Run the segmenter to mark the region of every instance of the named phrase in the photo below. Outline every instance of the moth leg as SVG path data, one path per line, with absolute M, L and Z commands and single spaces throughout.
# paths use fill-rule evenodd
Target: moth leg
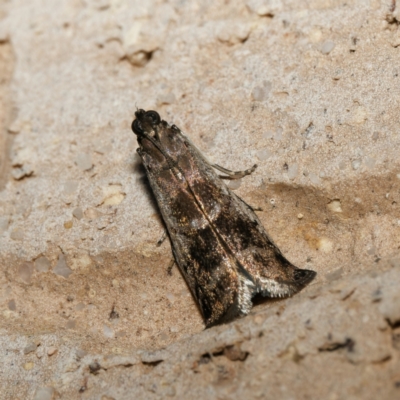
M 168 231 L 164 230 L 162 235 L 158 241 L 157 242 L 157 247 L 160 247 L 165 240 L 167 236 L 167 232 Z
M 257 212 L 261 212 L 264 210 L 260 207 L 252 206 L 246 203 L 249 208 L 254 212 L 259 211 Z
M 167 268 L 167 274 L 171 276 L 172 276 L 172 269 L 175 263 L 175 259 L 171 259 L 171 260 Z
M 230 180 L 239 179 L 243 177 L 251 174 L 257 168 L 257 164 L 255 164 L 249 169 L 242 171 L 232 171 L 216 164 L 211 165 L 216 169 L 223 173 L 227 175 L 228 176 L 220 176 L 221 179 L 226 179 Z

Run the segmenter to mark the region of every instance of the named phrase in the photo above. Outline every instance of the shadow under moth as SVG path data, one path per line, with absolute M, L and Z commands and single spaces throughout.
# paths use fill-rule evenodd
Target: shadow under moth
M 138 109 L 132 124 L 132 130 L 137 136 L 139 147 L 137 151 L 142 161 L 169 235 L 175 260 L 201 310 L 207 327 L 226 322 L 250 312 L 252 305 L 252 297 L 258 293 L 266 297 L 286 297 L 295 294 L 307 285 L 316 275 L 315 271 L 297 268 L 285 258 L 269 236 L 251 207 L 229 189 L 215 171 L 217 169 L 234 179 L 252 173 L 256 166 L 244 172 L 232 172 L 217 165 L 211 165 L 189 139 L 183 135 L 179 128 L 162 120 L 157 112 Z

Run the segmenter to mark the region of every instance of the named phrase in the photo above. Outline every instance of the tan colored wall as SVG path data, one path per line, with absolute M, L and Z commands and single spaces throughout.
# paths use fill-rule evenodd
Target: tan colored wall
M 0 309 L 1 399 L 76 399 L 187 398 L 392 399 L 400 396 L 400 157 L 400 6 L 394 1 L 327 1 L 208 0 L 196 1 L 62 0 L 0 1 Z M 158 110 L 164 119 L 179 126 L 212 161 L 236 170 L 258 164 L 256 172 L 242 180 L 235 192 L 249 203 L 263 209 L 258 216 L 283 252 L 295 265 L 319 272 L 315 282 L 292 299 L 258 302 L 249 317 L 205 331 L 200 314 L 177 268 L 169 275 L 167 269 L 172 255 L 168 241 L 156 247 L 164 228 L 135 150 L 138 145 L 130 127 L 136 107 Z

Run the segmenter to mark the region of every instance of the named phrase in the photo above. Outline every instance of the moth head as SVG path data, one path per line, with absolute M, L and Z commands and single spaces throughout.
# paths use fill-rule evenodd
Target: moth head
M 156 133 L 157 127 L 161 121 L 160 115 L 155 111 L 152 110 L 146 111 L 142 109 L 138 109 L 135 113 L 135 118 L 132 123 L 131 127 L 133 132 L 139 137 L 153 136 L 152 134 Z

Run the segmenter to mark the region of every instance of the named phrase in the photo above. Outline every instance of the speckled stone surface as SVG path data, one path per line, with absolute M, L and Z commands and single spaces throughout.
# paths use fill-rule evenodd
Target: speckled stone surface
M 0 368 L 0 399 L 113 399 L 178 397 L 219 398 L 341 399 L 391 399 L 400 397 L 400 174 L 399 148 L 400 64 L 400 6 L 394 1 L 225 1 L 31 0 L 0 1 L 0 353 L 3 359 Z M 275 242 L 296 266 L 317 270 L 317 280 L 297 296 L 279 301 L 258 301 L 249 317 L 207 330 L 178 268 L 167 273 L 172 255 L 168 241 L 156 247 L 164 228 L 135 150 L 137 141 L 129 128 L 136 108 L 156 109 L 164 119 L 179 126 L 211 160 L 235 171 L 259 164 L 255 173 L 232 184 L 232 188 L 249 203 L 262 208 L 258 215 Z

